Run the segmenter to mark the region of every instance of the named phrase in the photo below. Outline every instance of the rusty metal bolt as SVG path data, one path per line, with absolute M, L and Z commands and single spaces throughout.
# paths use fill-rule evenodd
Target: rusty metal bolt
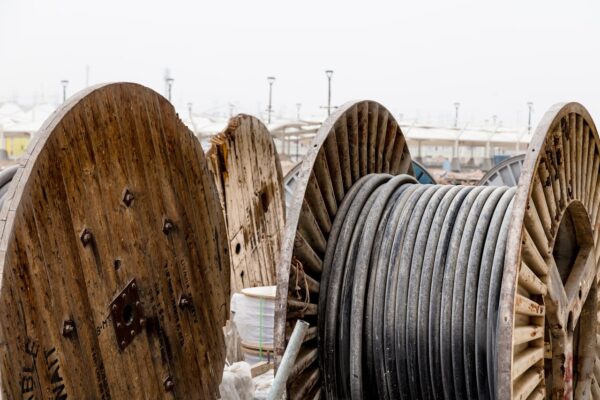
M 165 390 L 168 392 L 172 391 L 174 388 L 174 384 L 173 380 L 171 376 L 169 376 L 165 379 L 164 384 Z
M 71 337 L 73 334 L 75 330 L 75 325 L 73 321 L 71 320 L 66 320 L 65 322 L 64 320 L 62 335 L 65 337 Z
M 163 228 L 163 232 L 164 234 L 168 234 L 173 230 L 174 226 L 173 222 L 169 219 L 164 219 Z
M 128 189 L 125 189 L 122 200 L 124 204 L 128 207 L 130 207 L 135 197 L 134 196 Z
M 90 230 L 86 228 L 81 232 L 80 239 L 84 247 L 91 243 L 93 239 L 93 236 Z
M 130 333 L 131 336 L 135 336 L 136 333 L 135 330 L 131 330 Z
M 191 305 L 191 298 L 185 295 L 181 295 L 179 300 L 178 304 L 181 309 L 189 308 Z

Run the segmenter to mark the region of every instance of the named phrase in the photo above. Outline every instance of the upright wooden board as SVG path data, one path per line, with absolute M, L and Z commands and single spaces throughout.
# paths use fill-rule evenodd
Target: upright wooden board
M 276 265 L 279 256 L 285 221 L 285 207 L 283 181 L 280 162 L 272 137 L 266 127 L 256 118 L 246 115 L 238 115 L 230 120 L 226 129 L 214 138 L 212 146 L 208 153 L 209 165 L 217 184 L 225 215 L 232 259 L 231 292 L 238 292 L 247 287 L 276 285 Z
M 180 120 L 171 104 L 157 93 L 136 84 L 120 83 L 91 88 L 72 98 L 46 121 L 15 175 L 0 214 L 0 266 L 2 270 L 0 293 L 0 369 L 4 399 L 105 399 L 216 398 L 224 364 L 225 350 L 222 328 L 228 315 L 229 261 L 225 227 L 216 190 L 199 143 Z

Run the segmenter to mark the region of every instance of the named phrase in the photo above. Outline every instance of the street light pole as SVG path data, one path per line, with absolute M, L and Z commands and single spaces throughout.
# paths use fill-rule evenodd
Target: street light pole
M 296 103 L 297 113 L 297 119 L 299 122 L 300 118 L 300 115 L 301 103 Z
M 269 99 L 267 113 L 268 111 L 268 124 L 272 123 L 271 122 L 271 114 L 273 110 L 272 107 L 272 90 L 273 84 L 275 80 L 275 77 L 272 76 L 266 77 L 269 84 Z
M 66 91 L 69 81 L 67 80 L 62 80 L 60 81 L 63 91 L 63 97 L 62 102 L 64 103 L 66 100 Z
M 327 111 L 329 117 L 331 110 L 331 83 L 333 72 L 333 70 L 327 70 L 325 71 L 328 81 L 328 94 Z
M 169 101 L 170 103 L 172 99 L 172 87 L 174 80 L 173 78 L 169 77 L 166 78 L 167 88 L 167 97 Z
M 457 128 L 458 126 L 458 119 L 460 104 L 459 102 L 455 102 L 454 104 L 455 110 L 454 127 Z
M 528 109 L 528 135 L 531 135 L 531 121 L 532 113 L 533 101 L 532 103 L 531 101 L 527 103 Z

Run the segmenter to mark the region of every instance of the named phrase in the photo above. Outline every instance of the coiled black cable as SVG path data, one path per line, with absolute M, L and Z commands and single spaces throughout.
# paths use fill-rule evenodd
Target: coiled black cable
M 515 189 L 506 187 L 472 187 L 416 184 L 414 178 L 404 175 L 370 174 L 357 181 L 345 196 L 337 212 L 328 240 L 321 279 L 318 312 L 318 344 L 325 396 L 331 399 L 357 399 L 376 398 L 391 399 L 495 398 L 495 335 L 500 286 L 510 211 Z

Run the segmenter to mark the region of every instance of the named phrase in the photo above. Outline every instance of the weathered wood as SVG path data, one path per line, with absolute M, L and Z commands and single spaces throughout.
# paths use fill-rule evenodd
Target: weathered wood
M 285 222 L 285 205 L 282 173 L 278 155 L 272 138 L 266 127 L 256 118 L 246 115 L 239 115 L 231 119 L 226 129 L 212 139 L 212 146 L 208 153 L 209 165 L 217 185 L 226 220 L 232 261 L 231 284 L 231 293 L 238 292 L 247 287 L 275 285 L 276 265 L 281 245 L 281 238 Z
M 287 222 L 277 272 L 278 289 L 275 316 L 275 345 L 276 357 L 282 356 L 286 343 L 286 336 L 299 318 L 306 320 L 314 328 L 317 322 L 319 285 L 323 259 L 332 222 L 346 192 L 358 179 L 369 173 L 414 174 L 408 147 L 399 126 L 389 111 L 375 102 L 360 101 L 348 103 L 338 109 L 321 127 L 308 153 L 298 168 L 294 170 L 294 189 L 290 193 L 287 208 Z M 307 355 L 300 363 L 301 367 L 288 379 L 288 391 L 291 398 L 316 398 L 320 392 L 320 374 L 317 350 L 316 328 L 303 343 L 301 353 Z
M 73 97 L 45 122 L 15 175 L 0 215 L 0 266 L 2 273 L 0 295 L 0 349 L 2 390 L 5 398 L 101 399 L 216 398 L 226 354 L 222 329 L 228 314 L 229 284 L 229 260 L 225 227 L 216 190 L 199 143 L 180 120 L 171 104 L 159 94 L 136 84 L 113 84 L 91 88 Z M 121 344 L 116 335 L 117 327 L 136 327 Z M 126 286 L 130 291 L 119 295 Z
M 263 374 L 272 369 L 274 365 L 272 363 L 265 361 L 261 361 L 251 366 L 251 375 L 253 378 Z
M 558 104 L 549 110 L 538 127 L 527 151 L 514 201 L 509 238 L 507 245 L 500 309 L 498 355 L 498 393 L 504 393 L 506 397 L 519 398 L 524 395 L 542 397 L 544 388 L 548 389 L 547 397 L 566 399 L 587 397 L 594 391 L 593 366 L 598 355 L 594 336 L 598 328 L 596 284 L 598 244 L 598 213 L 600 201 L 596 194 L 600 150 L 598 134 L 590 115 L 580 103 Z M 547 322 L 546 334 L 543 340 L 537 335 Z M 547 361 L 541 361 L 540 353 L 547 349 Z M 530 316 L 527 326 L 522 326 L 524 314 Z M 542 367 L 545 375 L 538 375 Z

